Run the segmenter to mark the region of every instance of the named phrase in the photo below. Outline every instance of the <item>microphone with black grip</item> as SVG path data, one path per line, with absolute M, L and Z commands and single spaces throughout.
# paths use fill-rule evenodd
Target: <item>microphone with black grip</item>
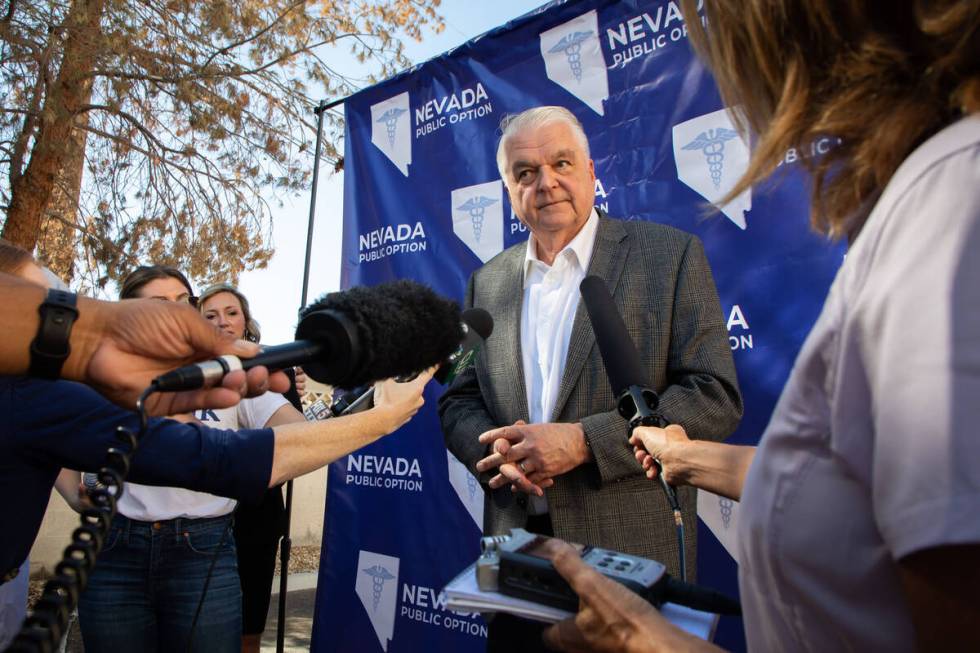
M 373 385 L 363 385 L 346 392 L 339 396 L 329 407 L 329 417 L 335 417 L 360 412 L 370 406 L 373 399 L 374 390 Z
M 613 391 L 617 396 L 617 409 L 620 415 L 629 422 L 629 433 L 638 426 L 666 426 L 666 421 L 657 410 L 659 398 L 655 391 L 647 386 L 645 376 L 639 362 L 639 355 L 610 293 L 602 279 L 595 276 L 588 276 L 580 283 L 580 290 Z M 658 477 L 672 509 L 679 512 L 680 508 L 675 489 L 664 480 L 663 474 L 659 473 Z M 663 472 L 659 460 L 655 460 L 659 472 Z
M 481 308 L 471 308 L 463 311 L 461 319 L 464 335 L 462 342 L 440 365 L 432 378 L 444 385 L 448 385 L 464 370 L 473 363 L 474 358 L 493 330 L 493 319 L 487 311 Z M 369 408 L 373 405 L 374 387 L 362 388 L 343 395 L 331 406 L 330 410 L 334 417 L 356 413 Z M 408 381 L 415 377 L 414 373 L 408 378 L 398 380 Z
M 440 365 L 433 378 L 443 385 L 448 385 L 464 370 L 472 364 L 475 357 L 485 342 L 493 332 L 494 324 L 492 317 L 487 311 L 481 308 L 471 308 L 464 311 L 461 316 L 464 335 L 459 345 Z
M 157 391 L 187 390 L 216 385 L 230 371 L 263 365 L 273 370 L 301 365 L 309 376 L 319 382 L 344 387 L 353 387 L 380 379 L 411 374 L 446 360 L 464 338 L 458 305 L 417 282 L 403 280 L 370 287 L 358 287 L 345 291 L 328 294 L 302 311 L 294 343 L 265 347 L 256 357 L 244 359 L 229 355 L 183 367 L 160 376 L 152 384 Z

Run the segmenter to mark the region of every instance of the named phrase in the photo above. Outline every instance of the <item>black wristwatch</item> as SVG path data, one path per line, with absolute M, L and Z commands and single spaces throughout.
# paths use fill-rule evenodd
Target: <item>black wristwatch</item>
M 69 338 L 72 327 L 79 314 L 76 305 L 77 299 L 74 293 L 49 288 L 45 301 L 39 306 L 40 322 L 37 334 L 30 347 L 30 359 L 29 376 L 50 379 L 58 378 L 64 363 L 71 351 Z

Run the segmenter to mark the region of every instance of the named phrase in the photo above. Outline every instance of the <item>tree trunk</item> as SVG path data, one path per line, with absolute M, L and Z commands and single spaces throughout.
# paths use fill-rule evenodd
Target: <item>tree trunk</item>
M 84 128 L 87 123 L 87 114 L 82 114 L 74 120 L 75 125 L 66 144 L 65 160 L 54 187 L 48 207 L 42 220 L 38 242 L 37 259 L 69 285 L 75 276 L 75 261 L 77 254 L 77 244 L 82 233 L 78 218 L 78 203 L 84 169 L 87 132 Z M 84 102 L 88 102 L 91 95 L 91 84 L 87 84 L 88 88 Z
M 91 74 L 98 57 L 101 41 L 101 22 L 106 0 L 73 0 L 65 24 L 67 35 L 58 77 L 47 90 L 29 162 L 24 172 L 11 187 L 11 199 L 2 237 L 32 252 L 37 242 L 45 212 L 50 203 L 59 173 L 65 168 L 68 155 L 73 148 L 65 145 L 70 142 L 74 118 L 88 102 L 91 91 Z

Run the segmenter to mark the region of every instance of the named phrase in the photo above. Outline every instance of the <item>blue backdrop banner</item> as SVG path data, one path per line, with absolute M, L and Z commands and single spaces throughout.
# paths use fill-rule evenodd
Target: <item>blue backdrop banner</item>
M 753 444 L 762 432 L 803 339 L 815 319 L 844 252 L 809 232 L 806 178 L 798 170 L 801 159 L 818 155 L 832 144 L 820 140 L 807 152 L 788 151 L 774 179 L 710 213 L 705 209 L 725 195 L 746 168 L 750 153 L 722 106 L 712 77 L 692 54 L 677 3 L 652 0 L 581 0 L 547 5 L 394 78 L 358 93 L 347 101 L 342 285 L 348 287 L 408 277 L 461 300 L 469 273 L 504 249 L 527 238 L 527 231 L 514 214 L 496 166 L 495 153 L 501 117 L 540 104 L 561 104 L 575 113 L 588 133 L 596 171 L 595 203 L 616 218 L 662 222 L 696 234 L 703 240 L 719 291 L 746 405 L 745 418 L 731 441 Z M 331 465 L 312 650 L 349 652 L 482 651 L 487 630 L 480 616 L 448 612 L 439 589 L 478 555 L 482 520 L 482 490 L 472 476 L 445 449 L 434 406 L 442 388 L 432 383 L 424 410 L 400 431 Z M 726 550 L 737 521 L 737 504 L 702 493 L 699 502 L 699 581 L 735 595 L 735 562 Z M 723 623 L 716 640 L 730 649 L 745 649 L 739 623 Z

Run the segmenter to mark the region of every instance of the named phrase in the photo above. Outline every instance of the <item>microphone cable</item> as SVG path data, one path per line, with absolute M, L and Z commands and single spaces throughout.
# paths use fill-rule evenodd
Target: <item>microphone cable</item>
M 659 609 L 663 604 L 667 602 L 697 610 L 728 616 L 742 616 L 742 610 L 739 602 L 713 589 L 685 582 L 666 574 L 659 582 L 647 591 L 641 594 L 646 600 Z
M 681 582 L 687 582 L 686 566 L 685 533 L 682 511 L 676 489 L 665 480 L 661 463 L 658 459 L 654 458 L 654 463 L 658 471 L 658 480 L 664 492 L 673 514 L 678 547 L 678 560 Z M 627 439 L 632 438 L 633 431 L 639 426 L 654 426 L 662 428 L 668 424 L 658 411 L 654 410 L 646 415 L 637 415 L 627 423 Z
M 136 404 L 140 427 L 136 432 L 123 426 L 117 426 L 116 434 L 119 444 L 108 449 L 97 476 L 102 486 L 88 490 L 88 496 L 93 505 L 82 512 L 79 527 L 73 530 L 71 543 L 65 549 L 61 560 L 55 567 L 54 577 L 47 581 L 31 615 L 26 618 L 18 634 L 8 649 L 8 653 L 56 653 L 62 638 L 68 629 L 71 615 L 77 607 L 79 598 L 86 586 L 92 570 L 107 538 L 113 519 L 117 512 L 117 501 L 122 495 L 124 482 L 129 472 L 131 460 L 148 428 L 148 417 L 144 401 L 157 390 L 151 385 L 140 396 Z

